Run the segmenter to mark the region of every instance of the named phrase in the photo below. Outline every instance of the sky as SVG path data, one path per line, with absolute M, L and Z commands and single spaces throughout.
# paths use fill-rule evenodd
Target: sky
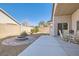
M 21 23 L 25 22 L 31 25 L 31 26 L 35 26 L 39 24 L 38 23 L 41 21 L 46 21 L 51 20 L 52 10 L 52 6 L 54 6 L 50 3 L 2 3 L 4 4 L 0 4 L 0 8 L 2 8 L 3 9 L 13 17 L 15 18 L 17 22 Z

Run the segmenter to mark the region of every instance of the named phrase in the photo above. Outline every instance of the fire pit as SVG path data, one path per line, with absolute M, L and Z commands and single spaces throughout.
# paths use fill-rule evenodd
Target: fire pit
M 2 44 L 8 46 L 15 46 L 19 45 L 28 44 L 32 43 L 35 38 L 29 36 L 25 36 L 27 37 L 21 38 L 15 37 L 7 39 L 2 41 Z
M 5 45 L 10 46 L 14 46 L 26 44 L 32 43 L 34 38 L 26 34 L 28 33 L 24 32 L 22 33 L 20 33 L 22 34 L 18 36 L 18 37 L 6 39 L 7 40 L 3 40 L 2 44 Z
M 15 40 L 20 41 L 24 41 L 30 39 L 27 37 L 17 37 L 17 39 Z

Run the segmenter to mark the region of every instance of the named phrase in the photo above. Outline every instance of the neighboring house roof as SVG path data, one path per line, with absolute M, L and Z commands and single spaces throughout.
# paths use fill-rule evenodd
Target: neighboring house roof
M 0 11 L 4 13 L 6 15 L 16 23 L 20 25 L 16 20 L 16 19 L 11 16 L 11 15 L 1 8 L 0 7 Z

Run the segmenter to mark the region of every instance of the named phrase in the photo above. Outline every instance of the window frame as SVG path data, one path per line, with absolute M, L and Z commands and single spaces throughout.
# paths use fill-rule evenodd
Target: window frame
M 79 21 L 77 21 L 76 28 L 77 26 L 77 30 L 79 30 Z
M 63 30 L 68 30 L 68 23 L 62 23 L 63 26 Z

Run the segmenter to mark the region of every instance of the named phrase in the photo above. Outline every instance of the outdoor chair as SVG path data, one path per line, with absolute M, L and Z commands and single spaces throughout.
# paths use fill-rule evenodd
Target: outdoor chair
M 69 36 L 66 35 L 61 32 L 61 30 L 59 30 L 59 32 L 61 39 L 68 42 L 69 40 Z
M 77 34 L 71 33 L 69 33 L 69 42 L 72 43 L 79 44 L 79 34 L 75 33 Z M 72 31 L 71 30 L 71 32 L 72 32 Z
M 76 39 L 76 35 L 74 34 L 74 30 L 69 30 L 69 33 L 67 35 L 69 39 L 69 42 L 72 43 L 77 43 L 75 39 Z
M 79 33 L 76 33 L 75 37 L 75 41 L 78 45 L 79 43 Z

